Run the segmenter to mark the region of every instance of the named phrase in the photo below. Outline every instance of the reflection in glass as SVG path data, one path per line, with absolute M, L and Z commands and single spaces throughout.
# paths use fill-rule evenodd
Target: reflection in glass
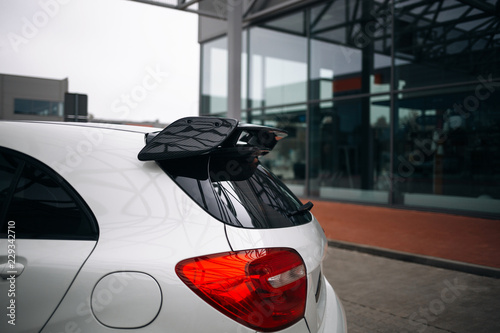
M 499 31 L 500 17 L 495 12 L 494 4 L 486 1 L 481 1 L 481 5 L 470 4 L 466 1 L 444 0 L 437 2 L 411 2 L 399 0 L 395 2 L 397 16 L 395 20 L 395 52 L 397 63 L 395 77 L 401 89 L 407 89 L 429 85 L 446 84 L 459 82 L 476 81 L 480 75 L 486 77 L 491 76 L 496 77 L 500 76 L 500 35 Z
M 202 45 L 202 57 L 201 94 L 201 114 L 205 115 L 212 114 L 218 114 L 225 113 L 227 109 L 228 72 L 227 71 L 228 64 L 227 41 L 227 36 L 207 43 Z
M 260 115 L 253 115 L 254 123 L 277 127 L 288 131 L 288 136 L 279 143 L 269 155 L 261 158 L 262 163 L 283 181 L 296 195 L 301 196 L 305 195 L 306 163 L 306 114 L 305 105 L 299 105 L 299 106 L 268 109 L 261 111 Z
M 0 226 L 4 223 L 5 219 L 4 216 L 6 208 L 5 206 L 9 197 L 9 193 L 11 189 L 12 184 L 15 178 L 16 171 L 19 166 L 20 162 L 19 160 L 0 151 L 0 210 L 1 208 L 0 215 L 1 219 Z
M 257 158 L 251 162 L 256 168 L 244 179 L 233 180 L 213 179 L 204 171 L 211 169 L 216 175 L 218 170 L 212 170 L 211 157 L 205 156 L 196 157 L 195 164 L 193 159 L 177 160 L 177 165 L 160 160 L 160 165 L 184 191 L 206 211 L 216 218 L 227 224 L 247 228 L 256 228 L 261 229 L 286 227 L 304 224 L 311 221 L 312 216 L 306 211 L 302 214 L 290 214 L 299 210 L 302 204 L 286 187 L 283 183 L 264 167 L 258 163 Z M 192 171 L 188 173 L 184 172 L 190 169 Z
M 500 21 L 497 1 L 331 0 L 325 0 L 250 27 L 248 33 L 248 105 L 244 115 L 247 122 L 286 128 L 291 134 L 264 162 L 298 194 L 328 199 L 383 203 L 500 214 L 499 195 L 498 141 L 496 137 L 500 131 L 497 113 L 500 89 Z M 390 129 L 391 124 L 395 127 L 393 134 Z M 438 142 L 443 134 L 446 140 Z M 391 139 L 394 147 L 390 152 Z
M 311 99 L 318 98 L 322 99 L 362 93 L 372 93 L 385 92 L 390 89 L 391 65 L 390 57 L 391 53 L 391 23 L 390 8 L 387 3 L 381 3 L 368 0 L 354 1 L 339 0 L 329 2 L 312 8 L 310 13 L 311 49 L 311 87 L 313 95 Z M 331 86 L 329 97 L 324 87 L 329 81 Z
M 307 74 L 307 38 L 257 27 L 250 29 L 250 98 L 252 107 L 259 107 L 302 102 L 306 100 L 307 88 L 306 90 Z
M 20 99 L 15 98 L 14 101 L 14 113 L 17 114 L 31 115 L 50 116 L 63 116 L 64 107 L 62 102 L 47 101 Z
M 332 107 L 326 107 L 320 104 L 313 104 L 310 143 L 311 160 L 310 177 L 310 191 L 314 194 L 324 198 L 347 200 L 367 201 L 381 203 L 388 203 L 390 159 L 389 150 L 390 131 L 389 110 L 388 106 L 376 104 L 384 97 L 379 97 L 370 101 L 370 107 L 367 111 L 362 108 L 367 104 L 360 100 L 335 101 Z M 363 112 L 369 113 L 370 117 L 364 117 Z M 388 96 L 384 96 L 386 101 Z
M 44 172 L 32 165 L 26 163 L 7 210 L 5 218 L 6 221 L 16 221 L 16 237 L 30 239 L 63 239 L 86 240 L 95 240 L 97 235 L 86 215 L 78 204 L 61 184 Z M 5 228 L 1 233 L 6 233 Z M 6 228 L 6 224 L 2 227 Z
M 311 40 L 311 63 L 310 67 L 311 91 L 311 98 L 323 100 L 355 92 L 359 93 L 361 88 L 361 53 L 359 50 L 321 41 Z
M 398 126 L 396 134 L 395 151 L 397 157 L 395 169 L 398 182 L 396 199 L 400 202 L 409 205 L 472 210 L 479 210 L 485 212 L 499 212 L 500 194 L 500 112 L 498 108 L 500 101 L 500 92 L 492 93 L 482 100 L 476 97 L 476 92 L 487 92 L 486 88 L 480 84 L 439 91 L 431 91 L 401 94 L 397 104 Z

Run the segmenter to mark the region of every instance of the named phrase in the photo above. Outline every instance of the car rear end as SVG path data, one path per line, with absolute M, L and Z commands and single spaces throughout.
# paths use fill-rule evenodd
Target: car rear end
M 275 176 L 258 162 L 259 157 L 270 152 L 286 133 L 278 129 L 251 125 L 243 125 L 226 119 L 208 118 L 186 118 L 178 121 L 162 132 L 147 138 L 147 145 L 139 155 L 140 159 L 156 160 L 158 164 L 184 192 L 212 217 L 224 223 L 225 235 L 231 251 L 212 253 L 185 259 L 176 265 L 176 273 L 189 289 L 215 309 L 251 330 L 267 332 L 346 332 L 346 327 L 342 306 L 322 272 L 322 263 L 327 243 L 324 233 L 318 222 L 309 211 L 312 207 L 311 203 L 304 204 Z
M 160 132 L 144 134 L 145 130 L 121 127 L 109 128 L 93 124 L 73 126 L 44 124 L 12 125 L 8 127 L 8 148 L 31 156 L 52 168 L 78 192 L 91 210 L 99 226 L 99 236 L 96 246 L 83 264 L 55 310 L 40 332 L 346 332 L 345 316 L 340 301 L 322 273 L 322 263 L 327 244 L 323 231 L 310 211 L 311 205 L 301 203 L 278 178 L 258 162 L 259 157 L 268 153 L 287 134 L 278 129 L 241 124 L 234 120 L 200 117 L 191 117 L 179 120 Z

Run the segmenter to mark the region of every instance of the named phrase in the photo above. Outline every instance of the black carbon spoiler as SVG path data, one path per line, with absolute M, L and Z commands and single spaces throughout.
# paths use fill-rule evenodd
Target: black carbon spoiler
M 154 161 L 178 159 L 210 154 L 222 156 L 258 156 L 265 155 L 274 148 L 278 141 L 287 136 L 287 132 L 277 128 L 248 124 L 240 124 L 238 120 L 227 118 L 203 117 L 187 117 L 178 120 L 171 124 L 161 131 L 146 134 L 146 146 L 138 153 L 138 159 L 142 161 L 156 160 Z

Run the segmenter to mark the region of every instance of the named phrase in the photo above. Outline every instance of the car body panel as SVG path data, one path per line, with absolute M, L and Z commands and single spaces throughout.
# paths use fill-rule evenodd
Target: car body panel
M 0 332 L 31 332 L 38 331 L 47 321 L 56 309 L 85 261 L 95 246 L 95 241 L 42 240 L 33 239 L 16 239 L 15 244 L 16 253 L 15 261 L 23 263 L 24 269 L 20 275 L 15 278 L 14 288 L 10 280 L 0 279 L 0 306 L 4 311 L 0 325 Z M 7 262 L 7 239 L 0 239 L 0 263 Z M 15 318 L 6 318 L 6 309 L 10 304 L 10 300 L 15 300 Z M 8 323 L 8 319 L 14 319 L 15 326 Z M 9 290 L 13 290 L 14 295 L 8 298 Z
M 347 332 L 347 326 L 345 312 L 342 304 L 330 284 L 326 278 L 324 278 L 324 282 L 326 287 L 326 297 L 329 301 L 325 305 L 325 313 L 330 315 L 325 315 L 323 321 L 318 329 L 318 333 L 341 332 Z

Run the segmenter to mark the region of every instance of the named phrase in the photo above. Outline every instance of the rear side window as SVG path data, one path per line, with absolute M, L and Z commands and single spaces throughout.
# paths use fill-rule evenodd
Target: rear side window
M 15 221 L 16 238 L 37 239 L 56 239 L 97 240 L 97 226 L 88 208 L 72 188 L 59 176 L 39 162 L 20 154 L 1 149 L 0 154 L 0 172 L 2 177 L 0 183 L 0 201 L 2 221 L 1 232 L 3 238 L 7 232 L 7 221 Z
M 262 229 L 287 227 L 304 224 L 312 220 L 312 215 L 307 211 L 295 214 L 300 208 L 302 204 L 280 180 L 263 166 L 259 164 L 257 158 L 252 162 L 231 160 L 231 164 L 221 163 L 216 158 L 205 156 L 199 157 L 158 162 L 163 169 L 180 187 L 204 209 L 213 216 L 225 223 L 240 227 Z M 228 176 L 228 173 L 232 175 L 237 174 L 237 176 Z M 225 168 L 219 168 L 222 164 Z
M 1 209 L 2 224 L 4 220 L 4 213 L 7 207 L 4 207 L 7 202 L 7 200 L 14 189 L 13 184 L 16 177 L 16 172 L 20 171 L 20 162 L 19 160 L 0 151 L 0 208 Z

